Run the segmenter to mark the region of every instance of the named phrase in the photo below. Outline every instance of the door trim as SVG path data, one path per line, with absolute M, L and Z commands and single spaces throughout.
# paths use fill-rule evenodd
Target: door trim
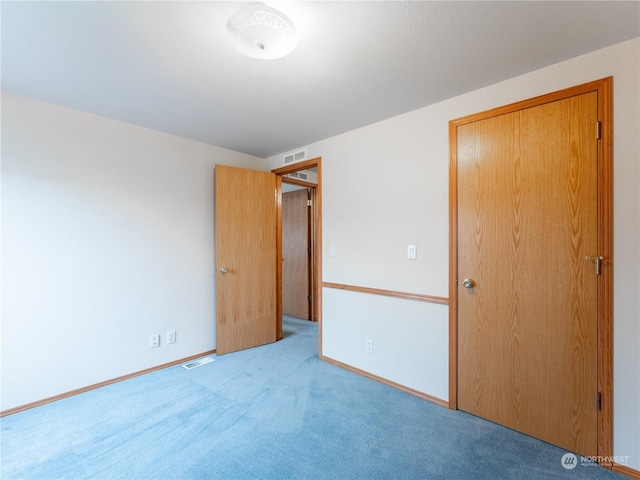
M 322 357 L 322 157 L 315 158 L 292 164 L 272 170 L 277 176 L 277 214 L 276 218 L 277 238 L 277 258 L 282 260 L 282 180 L 285 175 L 312 168 L 317 168 L 317 185 L 306 185 L 315 187 L 315 201 L 313 207 L 314 227 L 312 235 L 313 252 L 311 266 L 314 275 L 312 292 L 314 307 L 310 316 L 314 317 L 314 309 L 317 314 L 318 328 L 318 355 Z M 277 340 L 282 339 L 282 262 L 278 260 L 276 269 L 277 275 Z M 292 183 L 300 185 L 302 183 L 293 179 Z
M 457 389 L 458 369 L 458 300 L 457 287 L 458 253 L 457 228 L 458 223 L 457 182 L 458 178 L 457 163 L 457 128 L 462 125 L 591 92 L 597 92 L 597 117 L 601 127 L 601 133 L 597 148 L 598 161 L 597 176 L 598 254 L 604 257 L 602 273 L 598 279 L 597 308 L 597 385 L 602 397 L 601 408 L 597 413 L 597 447 L 599 457 L 613 456 L 613 267 L 613 211 L 612 207 L 613 191 L 612 140 L 612 76 L 541 96 L 449 121 L 450 170 L 449 175 L 449 306 L 449 408 L 458 409 Z M 594 124 L 594 136 L 597 129 Z

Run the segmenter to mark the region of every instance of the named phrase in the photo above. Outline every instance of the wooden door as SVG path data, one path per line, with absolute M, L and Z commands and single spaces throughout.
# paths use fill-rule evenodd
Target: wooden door
M 276 177 L 274 173 L 248 170 L 220 165 L 215 166 L 215 229 L 216 251 L 216 354 L 223 354 L 269 343 L 276 342 L 277 326 L 276 302 L 277 288 L 276 264 L 277 256 L 276 231 Z
M 457 211 L 458 407 L 463 410 L 583 455 L 597 455 L 597 344 L 598 334 L 596 265 L 585 258 L 598 256 L 597 115 L 597 92 L 590 92 L 457 126 Z M 475 285 L 465 287 L 463 279 L 471 279 Z
M 310 217 L 309 213 L 310 208 L 308 204 L 309 192 L 307 188 L 296 190 L 282 194 L 282 241 L 283 245 L 282 282 L 282 288 L 283 314 L 289 315 L 306 320 L 310 320 L 310 271 L 309 266 L 310 258 L 309 223 Z

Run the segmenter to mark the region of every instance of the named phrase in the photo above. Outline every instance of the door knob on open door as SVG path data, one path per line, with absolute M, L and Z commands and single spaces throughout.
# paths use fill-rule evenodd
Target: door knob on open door
M 219 272 L 222 274 L 226 274 L 228 270 L 227 271 L 227 267 L 223 266 L 224 267 L 219 268 Z
M 468 289 L 470 289 L 474 287 L 475 285 L 475 281 L 471 279 L 468 278 L 463 280 L 463 286 Z
M 601 273 L 601 269 L 603 257 L 601 256 L 585 256 L 585 260 L 592 261 L 595 265 L 596 275 L 600 275 Z

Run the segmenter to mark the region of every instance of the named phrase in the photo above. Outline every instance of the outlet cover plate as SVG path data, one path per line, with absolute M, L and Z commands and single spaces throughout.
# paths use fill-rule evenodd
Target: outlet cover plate
M 373 340 L 371 339 L 366 339 L 365 344 L 365 352 L 368 353 L 373 353 Z

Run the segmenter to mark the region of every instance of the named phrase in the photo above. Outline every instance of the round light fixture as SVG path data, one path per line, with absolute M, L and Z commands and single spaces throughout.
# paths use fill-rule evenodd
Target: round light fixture
M 298 35 L 294 24 L 286 15 L 276 9 L 263 4 L 249 4 L 233 13 L 227 23 L 227 30 L 234 47 L 242 53 L 253 58 L 269 60 L 281 58 L 289 54 L 296 47 L 298 40 Z

